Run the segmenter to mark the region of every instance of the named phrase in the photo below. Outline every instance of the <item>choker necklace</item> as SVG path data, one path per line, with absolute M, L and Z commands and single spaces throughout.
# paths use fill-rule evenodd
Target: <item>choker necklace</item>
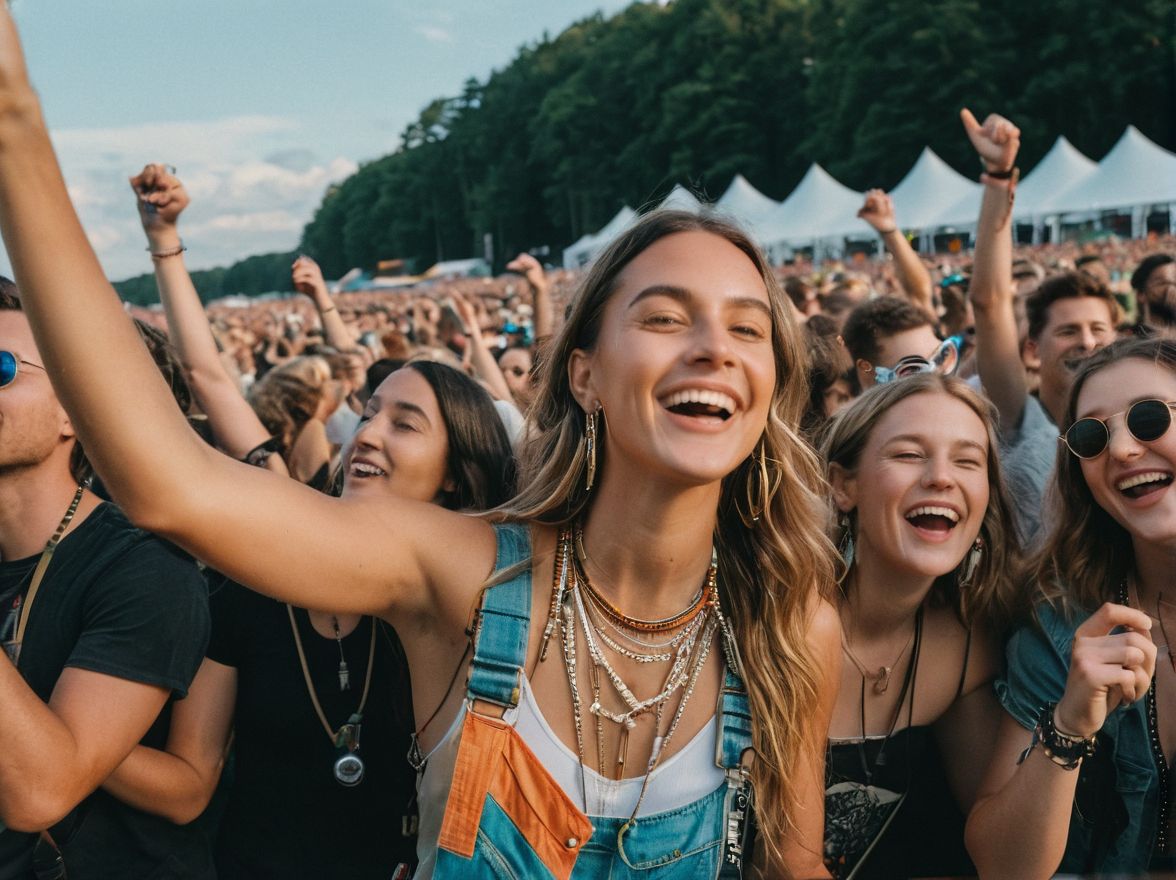
M 914 641 L 915 633 L 914 631 L 891 664 L 880 666 L 876 672 L 871 672 L 867 666 L 855 655 L 850 646 L 843 626 L 841 635 L 842 649 L 857 668 L 864 681 L 869 679 L 874 682 L 872 689 L 874 694 L 882 695 L 887 692 L 893 670 L 901 660 Z M 918 622 L 916 618 L 916 631 L 918 627 Z
M 336 779 L 342 786 L 351 787 L 359 784 L 364 776 L 366 766 L 358 754 L 363 713 L 369 694 L 373 671 L 376 640 L 376 620 L 372 617 L 372 628 L 364 687 L 358 708 L 338 730 L 332 730 L 323 710 L 310 675 L 305 653 L 292 606 L 286 603 L 295 644 L 309 695 L 317 716 L 338 754 L 333 770 Z M 333 616 L 336 640 L 341 643 L 337 618 Z M 340 682 L 343 686 L 343 677 L 347 670 L 345 661 L 340 668 Z

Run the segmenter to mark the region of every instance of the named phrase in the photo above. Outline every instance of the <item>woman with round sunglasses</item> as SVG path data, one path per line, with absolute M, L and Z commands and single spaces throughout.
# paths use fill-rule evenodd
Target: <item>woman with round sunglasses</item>
M 1176 431 L 1171 429 L 1176 397 L 1176 341 L 1152 339 L 1119 341 L 1087 359 L 1076 374 L 1066 413 L 1063 454 L 1056 470 L 1056 522 L 1033 565 L 1034 614 L 1015 633 L 1007 646 L 1007 672 L 996 688 L 1005 711 L 992 762 L 968 826 L 969 847 L 983 876 L 1049 877 L 1055 872 L 1133 874 L 1174 869 L 1169 766 L 1176 752 L 1176 640 L 1176 493 Z
M 131 517 L 256 590 L 304 608 L 379 615 L 395 626 L 406 649 L 417 716 L 443 706 L 419 742 L 422 877 L 489 877 L 506 862 L 515 875 L 667 879 L 749 874 L 821 876 L 823 740 L 836 689 L 839 650 L 836 614 L 824 599 L 833 585 L 832 547 L 822 528 L 825 512 L 818 461 L 795 429 L 805 399 L 803 346 L 770 266 L 744 233 L 715 218 L 678 212 L 656 213 L 630 227 L 593 263 L 546 358 L 521 459 L 520 494 L 500 511 L 498 523 L 402 498 L 333 499 L 221 456 L 188 438 L 91 250 L 67 196 L 7 10 L 0 14 L 0 180 L 0 224 L 49 368 L 92 458 Z M 474 632 L 466 686 L 445 694 Z M 752 847 L 750 813 L 753 793 L 760 834 Z M 120 383 L 98 380 L 113 369 Z
M 847 566 L 840 598 L 844 661 L 830 732 L 826 774 L 826 862 L 838 878 L 954 876 L 974 873 L 963 843 L 964 818 L 975 796 L 1000 713 L 988 686 L 1001 667 L 996 635 L 1016 602 L 1010 575 L 1017 551 L 1009 504 L 1001 479 L 992 406 L 962 380 L 926 372 L 868 390 L 833 419 L 823 445 L 833 497 L 840 512 L 837 536 Z

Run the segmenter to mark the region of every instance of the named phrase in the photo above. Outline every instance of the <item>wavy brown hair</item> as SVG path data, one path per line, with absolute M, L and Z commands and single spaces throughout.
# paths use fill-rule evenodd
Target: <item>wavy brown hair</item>
M 1116 590 L 1129 575 L 1135 562 L 1131 534 L 1097 503 L 1082 473 L 1080 460 L 1061 446 L 1054 477 L 1056 490 L 1053 497 L 1052 526 L 1032 568 L 1037 597 L 1069 613 L 1079 610 L 1092 611 L 1104 602 L 1116 598 Z M 1076 420 L 1077 400 L 1087 380 L 1105 367 L 1129 358 L 1150 362 L 1176 373 L 1176 340 L 1160 338 L 1119 340 L 1086 359 L 1076 373 L 1065 412 L 1064 424 L 1068 427 Z M 1146 395 L 1147 389 L 1136 389 Z
M 1012 575 L 1020 557 L 1007 489 L 1002 478 L 995 427 L 997 416 L 993 405 L 963 380 L 934 373 L 924 373 L 870 389 L 836 415 L 827 429 L 822 446 L 822 454 L 828 466 L 836 464 L 850 472 L 855 471 L 873 430 L 881 418 L 898 403 L 919 394 L 942 393 L 960 400 L 980 418 L 988 437 L 987 464 L 989 499 L 979 533 L 984 545 L 980 561 L 970 583 L 961 583 L 967 553 L 954 570 L 935 579 L 930 596 L 931 602 L 953 609 L 964 626 L 979 623 L 999 632 L 1007 628 L 1028 604 Z M 848 526 L 834 526 L 834 540 L 841 544 L 847 530 L 855 528 L 852 513 Z
M 753 742 L 756 758 L 752 768 L 762 840 L 774 861 L 780 859 L 782 837 L 794 824 L 806 750 L 822 749 L 826 731 L 816 729 L 811 719 L 822 674 L 806 637 L 818 597 L 830 595 L 834 584 L 834 550 L 822 527 L 827 518 L 826 492 L 817 457 L 796 429 L 807 400 L 806 356 L 800 332 L 785 305 L 785 295 L 756 245 L 738 227 L 709 215 L 664 211 L 648 214 L 619 237 L 595 260 L 572 300 L 564 326 L 540 361 L 535 400 L 528 414 L 527 438 L 520 451 L 520 494 L 498 511 L 507 518 L 559 526 L 581 517 L 592 500 L 585 488 L 585 414 L 571 392 L 568 368 L 574 350 L 593 350 L 600 332 L 603 313 L 625 266 L 658 240 L 677 233 L 700 230 L 723 238 L 740 249 L 758 270 L 768 291 L 776 376 L 772 405 L 756 451 L 723 479 L 715 529 L 721 601 L 732 624 L 751 705 Z M 748 495 L 760 496 L 762 487 L 769 501 L 757 519 L 750 515 Z M 598 467 L 606 467 L 606 449 L 598 451 Z M 765 468 L 758 466 L 762 448 Z

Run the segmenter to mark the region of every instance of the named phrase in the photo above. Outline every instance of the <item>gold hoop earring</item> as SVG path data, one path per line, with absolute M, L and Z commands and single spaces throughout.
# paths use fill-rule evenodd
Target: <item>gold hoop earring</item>
M 585 491 L 590 492 L 594 486 L 597 466 L 598 416 L 602 409 L 598 403 L 596 409 L 586 415 L 585 428 L 586 485 Z
M 773 490 L 771 478 L 768 472 L 766 454 L 762 440 L 751 458 L 751 463 L 745 484 L 744 495 L 746 510 L 737 502 L 736 507 L 745 526 L 751 528 L 758 522 L 770 503 Z

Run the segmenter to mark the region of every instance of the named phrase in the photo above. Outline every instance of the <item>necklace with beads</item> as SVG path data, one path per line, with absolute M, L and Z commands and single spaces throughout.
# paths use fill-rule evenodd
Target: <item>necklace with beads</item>
M 578 628 L 592 665 L 588 668 L 593 697 L 586 713 L 594 718 L 597 738 L 597 768 L 601 775 L 622 779 L 628 762 L 629 733 L 641 715 L 653 714 L 655 736 L 635 809 L 625 828 L 631 828 L 647 792 L 649 778 L 668 748 L 697 684 L 717 632 L 722 634 L 725 652 L 731 657 L 735 646 L 726 644 L 732 634 L 721 612 L 717 593 L 717 563 L 714 551 L 703 586 L 685 610 L 660 620 L 644 620 L 624 614 L 595 591 L 582 567 L 582 540 L 578 526 L 562 529 L 557 543 L 550 609 L 541 644 L 540 661 L 545 659 L 550 640 L 557 630 L 571 697 L 585 811 L 588 813 L 584 739 L 584 701 L 580 692 L 577 647 Z M 643 664 L 670 663 L 661 689 L 652 697 L 640 700 L 608 660 L 606 650 Z M 604 721 L 619 725 L 621 729 L 612 775 L 607 773 L 604 739 Z M 626 708 L 616 713 L 601 705 L 602 686 L 606 681 Z M 642 634 L 667 632 L 678 630 L 662 642 L 649 642 Z M 679 702 L 663 731 L 668 702 L 681 691 Z

